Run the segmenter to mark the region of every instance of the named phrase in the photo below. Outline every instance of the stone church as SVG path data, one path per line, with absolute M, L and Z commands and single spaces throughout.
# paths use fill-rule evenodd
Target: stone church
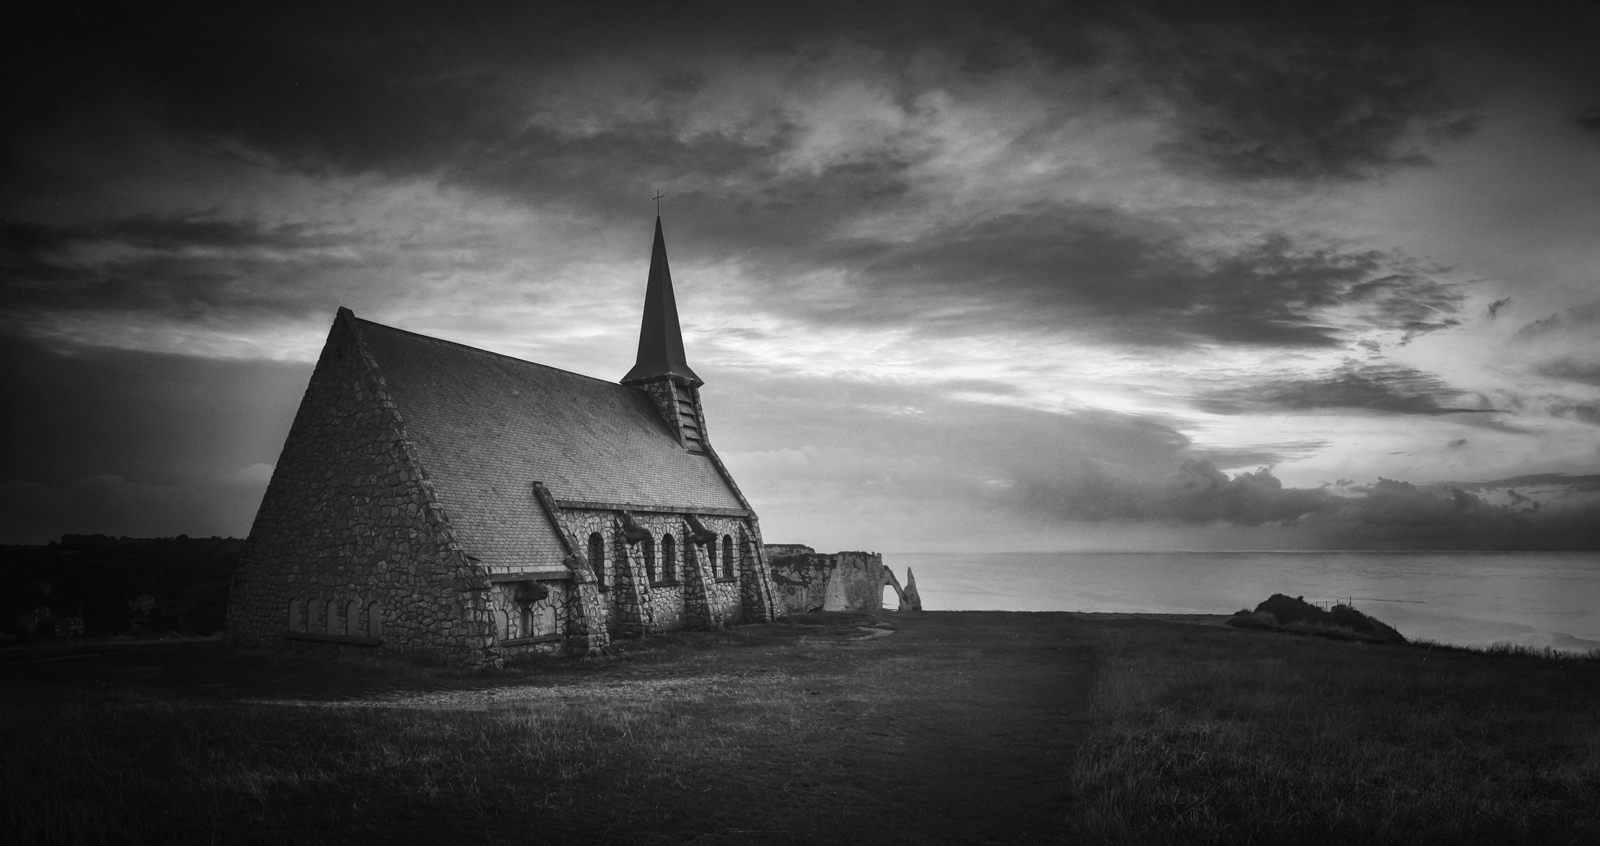
M 339 308 L 256 518 L 230 596 L 227 631 L 235 643 L 434 653 L 453 664 L 486 665 L 525 651 L 595 652 L 615 637 L 770 620 L 776 612 L 775 592 L 755 513 L 709 442 L 700 396 L 702 381 L 687 364 L 659 217 L 656 223 L 636 364 L 617 384 L 373 323 Z

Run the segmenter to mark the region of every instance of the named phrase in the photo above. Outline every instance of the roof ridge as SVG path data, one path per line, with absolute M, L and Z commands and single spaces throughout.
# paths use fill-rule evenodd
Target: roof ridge
M 352 315 L 352 319 L 368 325 L 425 340 L 457 347 L 469 351 L 496 357 L 520 363 L 617 387 L 639 390 L 617 382 L 540 363 L 477 347 L 379 323 Z

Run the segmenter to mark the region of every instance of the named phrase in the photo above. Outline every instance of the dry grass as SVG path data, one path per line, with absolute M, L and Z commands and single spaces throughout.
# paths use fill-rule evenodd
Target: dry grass
M 229 651 L 217 642 L 133 650 L 114 656 L 7 668 L 0 679 L 0 840 L 9 843 L 321 843 L 365 842 L 810 843 L 863 837 L 884 843 L 924 843 L 971 816 L 961 803 L 987 810 L 982 790 L 1017 792 L 981 767 L 988 752 L 964 732 L 974 713 L 1005 716 L 1012 694 L 971 678 L 989 663 L 981 646 L 937 640 L 962 629 L 963 619 L 951 618 L 920 647 L 861 627 L 874 621 L 835 614 L 804 625 L 751 626 L 718 633 L 687 633 L 624 644 L 620 656 L 574 661 L 528 660 L 504 671 L 476 674 L 395 662 L 293 658 Z M 1066 653 L 1037 650 L 1027 654 L 1056 667 Z M 1018 825 L 1007 811 L 995 811 L 996 826 Z
M 1171 626 L 1105 626 L 1094 636 L 1099 665 L 1095 702 L 1096 730 L 1080 751 L 1072 773 L 1075 800 L 1068 814 L 1070 829 L 1092 843 L 1600 843 L 1600 665 L 1590 661 L 1545 659 L 1524 651 L 1495 654 L 1331 642 L 1315 639 Z
M 586 792 L 627 793 L 630 784 L 711 766 L 738 754 L 737 736 L 704 737 L 694 730 L 694 714 L 706 707 L 708 696 L 658 689 L 643 698 L 618 689 L 583 703 L 544 702 L 483 710 L 341 707 L 287 707 L 97 694 L 9 708 L 3 733 L 5 810 L 0 825 L 20 842 L 81 843 L 147 840 L 304 842 L 328 831 L 399 835 L 415 824 L 434 829 L 442 820 L 486 820 L 502 814 L 544 815 L 583 803 Z M 716 706 L 736 716 L 741 705 L 730 701 Z M 414 830 L 402 840 L 422 840 Z
M 204 683 L 165 684 L 157 675 L 178 669 L 140 667 L 137 681 L 98 687 L 84 662 L 34 670 L 83 675 L 64 684 L 9 685 L 0 695 L 0 829 L 15 843 L 226 842 L 439 842 L 464 829 L 514 838 L 521 821 L 538 820 L 541 838 L 568 832 L 596 838 L 674 829 L 687 813 L 706 811 L 681 801 L 697 777 L 735 765 L 772 729 L 818 731 L 803 689 L 780 671 L 730 680 L 715 673 L 714 653 L 688 639 L 647 645 L 637 655 L 555 666 L 538 660 L 502 673 L 466 674 L 403 663 L 291 660 L 246 654 L 242 693 L 282 694 L 246 698 L 206 694 Z M 239 658 L 212 644 L 196 660 L 226 662 Z M 720 636 L 726 643 L 745 636 L 737 631 Z
M 643 842 L 744 843 L 876 842 L 881 843 L 1600 843 L 1600 662 L 1553 659 L 1529 652 L 1368 645 L 1144 619 L 936 612 L 900 620 L 893 636 L 874 637 L 849 618 L 678 635 L 630 644 L 619 656 L 583 661 L 531 661 L 499 673 L 467 674 L 412 664 L 294 659 L 234 652 L 206 643 L 133 650 L 121 656 L 6 668 L 0 675 L 0 828 L 6 843 Z

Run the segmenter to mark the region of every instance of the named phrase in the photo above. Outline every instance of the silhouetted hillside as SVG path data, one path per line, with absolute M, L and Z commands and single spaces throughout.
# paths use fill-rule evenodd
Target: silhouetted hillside
M 1228 621 L 1230 625 L 1246 628 L 1280 628 L 1327 636 L 1404 643 L 1407 639 L 1393 628 L 1345 604 L 1336 604 L 1328 611 L 1297 598 L 1292 598 L 1282 594 L 1274 594 L 1252 611 L 1241 611 Z
M 223 624 L 230 579 L 245 545 L 241 539 L 184 537 L 143 539 L 97 535 L 68 535 L 45 546 L 0 546 L 0 625 L 11 636 L 31 637 L 75 633 L 93 634 L 176 631 L 203 634 L 220 630 Z

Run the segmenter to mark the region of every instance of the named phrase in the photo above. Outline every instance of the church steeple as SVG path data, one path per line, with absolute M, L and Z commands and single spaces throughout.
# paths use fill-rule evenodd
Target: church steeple
M 657 407 L 672 433 L 687 451 L 705 453 L 705 427 L 698 391 L 703 382 L 687 364 L 671 280 L 661 223 L 657 216 L 636 364 L 623 379 L 622 384 L 643 390 Z
M 674 381 L 682 380 L 696 386 L 704 383 L 687 364 L 660 219 L 658 215 L 656 222 L 636 363 L 621 382 L 628 384 L 663 377 L 676 377 Z

